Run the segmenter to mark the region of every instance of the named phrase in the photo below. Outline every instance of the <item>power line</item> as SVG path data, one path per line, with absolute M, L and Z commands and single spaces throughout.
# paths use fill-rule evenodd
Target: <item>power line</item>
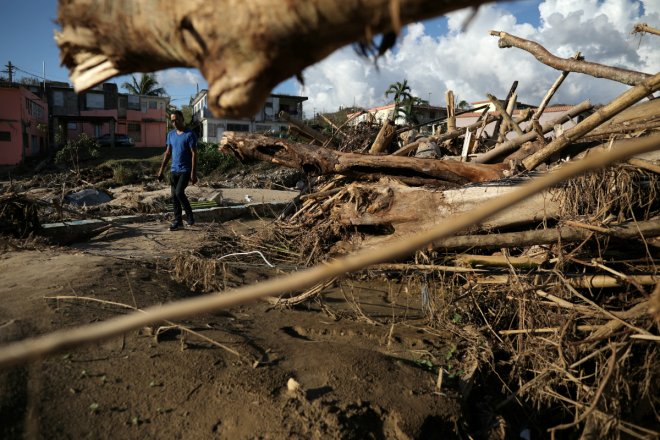
M 41 80 L 59 82 L 64 82 L 59 80 L 46 78 L 45 76 L 32 73 L 18 66 L 14 65 L 13 64 L 14 69 L 23 73 L 37 78 Z

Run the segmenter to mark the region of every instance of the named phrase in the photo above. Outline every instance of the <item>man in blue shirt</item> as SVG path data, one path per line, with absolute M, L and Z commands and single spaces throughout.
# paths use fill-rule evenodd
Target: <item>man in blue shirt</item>
M 185 128 L 183 115 L 180 110 L 176 110 L 169 116 L 175 128 L 167 134 L 166 149 L 157 179 L 162 180 L 165 167 L 172 157 L 170 182 L 174 214 L 174 220 L 169 229 L 173 231 L 179 229 L 183 226 L 182 219 L 182 209 L 186 211 L 187 223 L 189 227 L 195 223 L 191 205 L 185 193 L 185 189 L 190 182 L 194 185 L 197 181 L 196 170 L 196 157 L 197 137 L 193 132 Z

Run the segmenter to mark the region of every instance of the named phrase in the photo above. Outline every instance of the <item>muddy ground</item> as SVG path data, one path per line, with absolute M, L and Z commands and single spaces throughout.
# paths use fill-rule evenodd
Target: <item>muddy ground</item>
M 235 438 L 451 438 L 471 430 L 461 409 L 457 383 L 447 378 L 441 390 L 436 387 L 439 367 L 451 365 L 458 341 L 429 329 L 417 294 L 387 281 L 366 283 L 348 278 L 319 301 L 301 307 L 280 309 L 263 302 L 177 322 L 207 338 L 158 325 L 101 343 L 60 354 L 0 374 L 0 438 Z M 165 221 L 129 225 L 71 247 L 39 246 L 7 250 L 0 255 L 0 336 L 2 343 L 111 318 L 127 311 L 120 306 L 90 301 L 87 297 L 141 308 L 196 295 L 187 284 L 173 281 L 168 260 L 176 254 L 196 252 L 221 228 L 247 234 L 273 226 L 268 219 L 199 224 L 181 231 L 169 232 Z M 252 268 L 237 270 L 240 285 L 277 274 L 252 258 Z M 286 385 L 293 378 L 300 386 L 291 392 Z M 53 299 L 58 296 L 81 297 L 73 299 Z
M 437 276 L 416 270 L 364 271 L 339 279 L 321 295 L 297 306 L 279 307 L 265 301 L 171 323 L 163 322 L 103 342 L 70 350 L 12 369 L 0 369 L 0 439 L 132 438 L 141 439 L 326 439 L 490 439 L 549 438 L 547 429 L 573 419 L 574 410 L 562 400 L 547 403 L 541 391 L 573 393 L 561 374 L 554 374 L 558 343 L 545 333 L 509 344 L 496 344 L 498 329 L 518 328 L 516 313 L 525 305 L 531 328 L 555 325 L 565 329 L 577 318 L 539 303 L 533 292 L 517 294 L 520 286 L 466 288 L 465 277 L 442 273 Z M 100 234 L 63 246 L 32 236 L 17 239 L 0 236 L 0 344 L 109 319 L 141 308 L 206 294 L 214 294 L 299 270 L 313 259 L 306 254 L 287 260 L 275 241 L 258 241 L 281 228 L 302 229 L 272 218 L 198 221 L 194 226 L 170 233 L 171 214 L 156 214 L 139 223 L 115 224 Z M 157 160 L 136 166 L 139 181 L 118 186 L 109 167 L 92 168 L 76 178 L 60 173 L 42 173 L 23 179 L 0 181 L 0 195 L 23 194 L 38 200 L 42 223 L 60 220 L 56 203 L 64 194 L 93 185 L 108 191 L 114 199 L 100 208 L 77 208 L 78 218 L 167 212 L 169 188 L 153 178 Z M 287 194 L 263 189 L 286 190 L 315 183 L 298 172 L 252 164 L 216 178 L 205 175 L 200 184 L 186 190 L 193 201 L 216 199 L 229 206 Z M 653 346 L 645 345 L 625 358 L 618 383 L 626 393 L 609 390 L 616 406 L 623 395 L 622 412 L 635 424 L 657 430 L 659 419 L 652 403 L 658 370 Z M 272 267 L 256 254 L 223 258 L 212 271 L 193 265 L 212 262 L 236 250 L 247 251 L 260 248 Z M 603 368 L 604 355 L 577 374 L 586 381 Z M 563 344 L 570 350 L 579 346 L 584 335 L 570 331 Z M 628 304 L 631 287 L 603 297 Z M 301 241 L 318 242 L 311 229 L 294 236 Z M 579 438 L 580 429 L 566 429 L 556 438 Z M 540 391 L 521 396 L 518 392 L 534 382 Z M 420 251 L 414 263 L 433 263 Z M 575 361 L 592 355 L 579 351 L 570 354 Z M 215 273 L 215 279 L 203 278 L 204 273 Z

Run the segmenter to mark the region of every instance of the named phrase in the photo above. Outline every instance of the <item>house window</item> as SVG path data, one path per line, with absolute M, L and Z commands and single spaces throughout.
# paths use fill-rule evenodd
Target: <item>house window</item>
M 228 131 L 249 132 L 249 126 L 248 124 L 244 124 L 228 123 L 227 125 L 227 129 Z
M 137 95 L 128 95 L 127 100 L 128 98 L 128 109 L 137 110 L 141 109 L 140 108 L 140 97 Z
M 67 125 L 67 129 L 70 130 L 77 130 L 77 123 L 75 122 L 68 122 Z
M 157 109 L 158 107 L 158 102 L 156 101 L 149 101 L 149 109 Z
M 0 141 L 10 142 L 11 140 L 11 132 L 7 131 L 0 131 Z
M 56 106 L 63 106 L 64 104 L 64 93 L 61 91 L 54 91 L 53 94 L 53 105 Z
M 89 109 L 104 109 L 104 95 L 102 94 L 88 93 L 86 96 L 86 107 Z

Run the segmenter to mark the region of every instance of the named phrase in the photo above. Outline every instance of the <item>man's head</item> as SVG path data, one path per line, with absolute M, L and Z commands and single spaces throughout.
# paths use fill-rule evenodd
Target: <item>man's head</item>
M 170 119 L 174 127 L 178 130 L 183 130 L 185 126 L 184 123 L 184 119 L 183 114 L 180 110 L 176 110 L 170 115 Z

